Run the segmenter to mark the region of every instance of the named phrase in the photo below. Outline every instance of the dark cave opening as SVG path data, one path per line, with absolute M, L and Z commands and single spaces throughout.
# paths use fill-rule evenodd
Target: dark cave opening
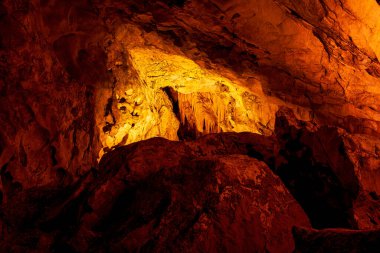
M 294 197 L 301 205 L 309 217 L 313 227 L 318 229 L 329 228 L 347 228 L 356 229 L 357 227 L 353 212 L 353 203 L 357 197 L 358 191 L 357 181 L 352 177 L 346 176 L 354 171 L 342 147 L 342 143 L 334 129 L 322 129 L 316 132 L 311 132 L 307 131 L 304 122 L 300 122 L 301 128 L 291 127 L 285 117 L 279 116 L 276 120 L 276 132 L 280 145 L 279 155 L 285 158 L 278 167 L 274 169 L 275 173 L 280 176 L 282 180 Z M 328 155 L 340 160 L 343 167 L 333 168 L 331 164 L 333 164 L 327 156 L 324 144 L 316 141 L 322 138 L 327 144 L 330 139 L 334 140 L 334 147 Z M 319 156 L 318 152 L 322 152 L 323 157 Z M 345 170 L 343 178 L 341 171 Z

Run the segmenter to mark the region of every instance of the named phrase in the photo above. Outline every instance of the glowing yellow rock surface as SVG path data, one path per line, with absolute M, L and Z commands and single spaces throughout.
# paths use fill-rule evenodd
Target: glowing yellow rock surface
M 133 30 L 138 35 L 119 36 L 120 41 L 126 40 L 123 50 L 128 52 L 128 57 L 124 60 L 117 57 L 114 52 L 109 55 L 110 67 L 118 78 L 112 94 L 100 94 L 98 99 L 103 106 L 96 110 L 102 110 L 106 103 L 105 97 L 112 96 L 112 113 L 96 118 L 100 129 L 100 138 L 104 148 L 111 148 L 158 136 L 173 140 L 178 140 L 177 133 L 180 127 L 186 123 L 192 127 L 197 134 L 202 134 L 216 132 L 249 132 L 265 134 L 271 134 L 274 127 L 274 121 L 277 105 L 268 102 L 263 94 L 258 94 L 248 89 L 236 79 L 232 80 L 230 76 L 226 76 L 211 69 L 206 69 L 187 57 L 174 53 L 175 50 L 166 49 L 143 45 L 139 39 L 139 33 Z M 166 91 L 168 87 L 175 93 L 175 102 Z M 174 112 L 174 102 L 178 108 L 177 116 Z M 115 64 L 121 62 L 126 62 L 126 64 Z M 102 149 L 100 156 L 106 151 Z M 128 68 L 123 67 L 128 64 Z
M 142 48 L 137 48 L 130 51 L 132 62 L 141 79 L 149 88 L 156 89 L 167 87 L 171 87 L 178 92 L 178 100 L 181 123 L 194 117 L 194 124 L 199 132 L 210 133 L 210 132 L 231 131 L 241 132 L 246 131 L 258 133 L 262 133 L 262 129 L 257 125 L 258 121 L 264 125 L 273 124 L 269 118 L 261 117 L 261 110 L 256 106 L 261 103 L 259 98 L 237 84 L 221 75 L 218 75 L 202 68 L 193 61 L 182 56 L 176 55 L 170 55 L 158 50 Z M 273 111 L 266 105 L 267 112 Z M 252 95 L 257 101 L 246 101 L 252 99 Z

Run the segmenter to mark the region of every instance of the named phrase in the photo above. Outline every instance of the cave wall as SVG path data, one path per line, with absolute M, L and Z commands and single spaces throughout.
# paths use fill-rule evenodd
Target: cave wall
M 170 246 L 177 251 L 197 240 L 194 248 L 232 249 L 237 242 L 243 250 L 251 247 L 246 238 L 253 230 L 258 239 L 255 243 L 261 250 L 294 248 L 290 228 L 294 225 L 321 228 L 375 229 L 380 227 L 380 158 L 379 101 L 380 7 L 377 1 L 331 0 L 288 1 L 284 0 L 180 0 L 143 1 L 121 0 L 2 0 L 0 4 L 0 225 L 0 249 L 4 251 L 42 249 L 86 251 L 90 249 L 161 249 Z M 329 238 L 335 234 L 295 229 L 296 248 L 315 237 Z M 234 240 L 219 245 L 212 242 L 232 236 Z M 246 217 L 250 218 L 252 230 L 247 228 Z M 99 237 L 107 237 L 104 245 L 99 244 Z M 122 232 L 117 240 L 112 237 L 117 231 Z M 209 236 L 215 240 L 203 240 Z M 277 244 L 279 238 L 285 242 Z
M 94 100 L 97 84 L 107 85 L 107 75 L 105 71 L 105 55 L 99 42 L 105 30 L 96 13 L 83 1 L 1 1 L 1 105 L 0 120 L 2 128 L 1 135 L 1 151 L 0 162 L 2 177 L 2 188 L 7 193 L 40 185 L 67 183 L 81 175 L 96 163 L 98 139 L 95 124 Z
M 380 8 L 376 1 L 357 2 L 353 1 L 314 0 L 306 1 L 219 1 L 215 0 L 161 1 L 113 1 L 3 0 L 0 5 L 0 71 L 0 125 L 0 152 L 1 184 L 4 200 L 21 190 L 43 185 L 68 185 L 97 165 L 97 160 L 105 153 L 116 147 L 159 135 L 172 140 L 197 137 L 208 132 L 246 131 L 269 135 L 275 134 L 276 113 L 282 106 L 293 110 L 291 118 L 306 122 L 317 137 L 325 126 L 339 127 L 331 141 L 341 143 L 344 156 L 338 154 L 326 162 L 318 149 L 309 148 L 317 159 L 330 166 L 345 188 L 360 188 L 355 197 L 365 200 L 380 194 L 379 175 L 379 69 L 380 39 L 377 35 L 380 28 L 378 16 Z M 315 137 L 310 137 L 307 145 L 314 145 Z M 360 206 L 356 210 L 366 213 L 366 209 Z M 346 167 L 335 166 L 343 161 Z M 361 227 L 370 226 L 366 221 Z

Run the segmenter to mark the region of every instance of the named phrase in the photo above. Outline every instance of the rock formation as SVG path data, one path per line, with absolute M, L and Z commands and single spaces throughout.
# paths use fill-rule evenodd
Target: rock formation
M 335 250 L 371 252 L 380 224 L 380 62 L 380 3 L 374 0 L 309 0 L 299 1 L 277 0 L 161 0 L 157 1 L 111 0 L 2 0 L 0 4 L 0 196 L 1 251 L 36 252 L 171 251 L 204 251 L 291 252 L 294 246 L 291 228 L 296 225 L 305 229 L 294 229 L 295 247 L 298 252 L 331 250 L 338 237 Z M 352 247 L 344 244 L 352 239 Z M 372 247 L 362 247 L 367 241 Z M 315 242 L 324 241 L 320 248 Z
M 160 252 L 172 251 L 197 252 L 232 252 L 236 251 L 247 252 L 253 248 L 259 252 L 290 252 L 294 247 L 291 231 L 293 225 L 310 226 L 307 216 L 280 180 L 263 161 L 273 159 L 274 142 L 253 134 L 224 134 L 207 136 L 195 142 L 173 142 L 160 138 L 155 138 L 116 149 L 103 157 L 98 170 L 89 171 L 76 185 L 47 188 L 37 188 L 19 192 L 4 207 L 4 219 L 10 228 L 7 241 L 2 248 L 7 251 L 21 251 L 50 249 L 54 252 L 104 252 L 109 250 L 113 252 L 149 251 Z M 246 156 L 255 153 L 262 154 L 262 161 Z
M 380 235 L 379 231 L 356 231 L 340 229 L 327 229 L 323 231 L 319 231 L 311 229 L 300 228 L 296 227 L 293 231 L 296 243 L 296 248 L 294 252 L 376 252 L 380 245 Z

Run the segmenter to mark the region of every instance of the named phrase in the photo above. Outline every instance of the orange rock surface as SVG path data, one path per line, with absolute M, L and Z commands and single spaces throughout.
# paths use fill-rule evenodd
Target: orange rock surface
M 380 4 L 374 0 L 310 0 L 300 1 L 278 0 L 160 0 L 156 1 L 110 0 L 16 0 L 2 0 L 0 4 L 0 148 L 0 219 L 4 230 L 9 230 L 9 236 L 0 236 L 1 243 L 5 248 L 23 244 L 15 239 L 17 233 L 26 233 L 31 223 L 39 242 L 34 244 L 36 252 L 55 240 L 34 219 L 33 199 L 49 198 L 49 214 L 55 216 L 61 206 L 50 199 L 57 197 L 68 205 L 79 206 L 63 192 L 76 192 L 77 187 L 95 193 L 94 184 L 104 184 L 88 175 L 99 170 L 107 157 L 116 157 L 115 149 L 157 137 L 179 142 L 166 142 L 171 151 L 185 146 L 202 156 L 220 155 L 208 169 L 212 171 L 210 178 L 217 180 L 219 165 L 241 184 L 237 193 L 246 194 L 239 174 L 234 173 L 243 165 L 267 174 L 271 179 L 260 191 L 275 199 L 283 193 L 278 186 L 283 184 L 305 212 L 314 228 L 377 229 L 380 225 L 380 84 Z M 145 169 L 143 160 L 148 156 L 141 148 L 138 165 L 131 175 L 153 175 L 155 160 L 162 160 L 160 143 L 151 142 L 148 152 L 158 152 Z M 234 229 L 244 229 L 244 238 L 250 234 L 243 227 L 243 217 L 260 217 L 259 213 L 238 213 L 240 223 Z M 264 225 L 268 237 L 257 241 L 259 249 L 269 249 L 271 232 Z M 148 238 L 145 233 L 157 229 L 133 227 L 136 238 Z M 76 234 L 68 245 L 83 251 L 80 237 Z M 136 249 L 141 242 L 117 242 L 118 247 Z M 160 186 L 175 191 L 195 190 L 175 187 L 169 183 Z M 232 223 L 224 219 L 217 229 L 225 231 Z M 234 241 L 247 250 L 246 240 L 234 237 Z M 217 210 L 222 210 L 229 201 L 220 200 Z M 169 239 L 153 246 L 158 252 Z M 186 247 L 207 247 L 200 242 L 189 246 L 186 238 Z M 15 212 L 30 205 L 31 213 Z M 84 233 L 97 233 L 83 224 Z M 224 141 L 222 150 L 211 143 Z M 238 202 L 240 212 L 246 207 L 246 202 Z M 173 176 L 164 174 L 161 179 L 170 181 Z M 119 167 L 127 166 L 128 161 L 120 161 Z M 223 137 L 226 132 L 233 132 L 229 138 Z M 293 221 L 288 221 L 283 228 L 288 228 Z M 187 216 L 179 211 L 178 218 Z M 227 242 L 222 246 L 231 251 Z M 252 202 L 258 201 L 256 197 L 250 196 Z M 180 176 L 178 167 L 173 173 Z M 57 230 L 62 225 L 51 225 Z M 230 164 L 236 158 L 236 167 Z M 273 192 L 270 184 L 277 185 Z M 29 218 L 18 220 L 19 215 Z M 208 183 L 196 187 L 209 187 Z M 235 158 L 232 154 L 244 155 Z M 273 252 L 279 249 L 275 244 Z

